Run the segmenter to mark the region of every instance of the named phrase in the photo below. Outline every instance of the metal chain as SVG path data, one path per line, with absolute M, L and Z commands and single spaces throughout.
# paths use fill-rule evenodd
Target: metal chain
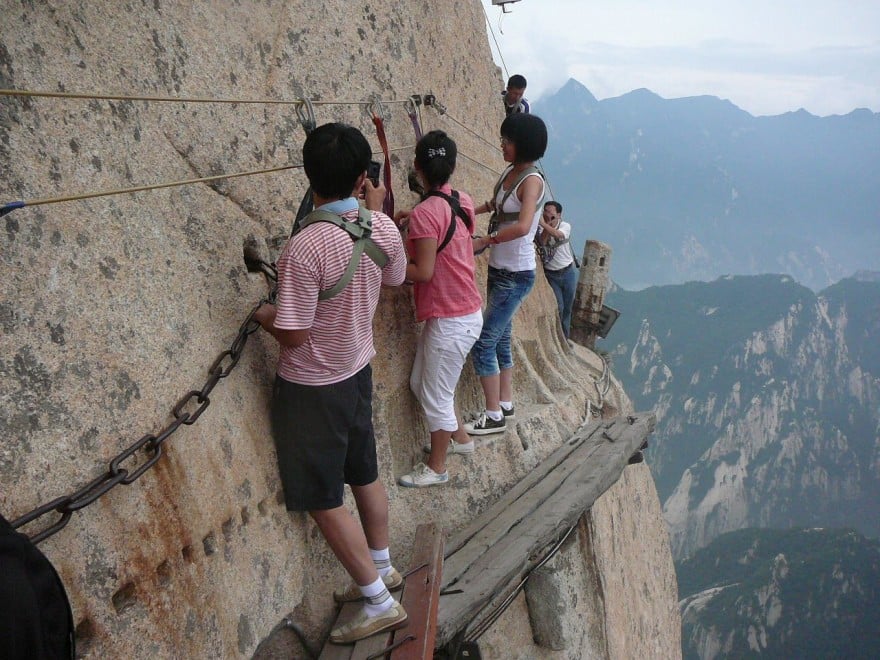
M 120 484 L 130 485 L 138 479 L 163 456 L 163 443 L 182 426 L 194 424 L 210 404 L 210 394 L 219 381 L 227 377 L 239 362 L 249 337 L 261 327 L 253 317 L 257 310 L 266 302 L 274 302 L 276 291 L 274 285 L 267 298 L 261 300 L 246 317 L 230 347 L 219 354 L 208 369 L 209 376 L 200 390 L 191 390 L 177 401 L 170 413 L 175 419 L 157 434 L 146 434 L 112 459 L 106 472 L 71 494 L 57 498 L 38 507 L 11 522 L 12 528 L 17 529 L 53 512 L 60 516 L 56 521 L 30 537 L 31 543 L 39 543 L 64 528 L 70 520 L 73 513 L 91 504 Z M 259 262 L 260 269 L 271 282 L 277 279 L 277 272 L 272 264 Z M 143 454 L 126 467 L 122 465 L 138 454 Z

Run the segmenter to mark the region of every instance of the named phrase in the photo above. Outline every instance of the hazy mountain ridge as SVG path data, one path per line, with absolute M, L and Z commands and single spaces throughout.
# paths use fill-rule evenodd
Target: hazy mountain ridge
M 648 459 L 661 496 L 676 558 L 687 556 L 720 534 L 745 527 L 834 526 L 855 528 L 873 537 L 880 532 L 880 356 L 880 284 L 847 279 L 817 295 L 786 276 L 725 277 L 713 282 L 649 288 L 640 292 L 613 291 L 607 303 L 623 312 L 605 345 L 612 354 L 615 371 L 639 409 L 654 409 L 659 416 Z
M 749 274 L 785 272 L 816 291 L 860 269 L 877 267 L 876 256 L 880 251 L 880 115 L 861 109 L 844 116 L 816 117 L 804 111 L 769 117 L 755 117 L 726 101 L 709 96 L 665 100 L 646 89 L 599 101 L 577 81 L 571 80 L 556 93 L 535 104 L 535 111 L 548 121 L 551 139 L 544 165 L 550 176 L 553 194 L 566 208 L 566 219 L 573 224 L 575 245 L 594 237 L 614 247 L 614 278 L 630 288 L 692 280 L 711 280 L 724 273 Z
M 689 559 L 676 563 L 683 620 L 683 657 L 706 660 L 717 657 L 820 658 L 874 658 L 880 646 L 880 544 L 849 530 L 802 529 L 780 530 L 749 529 L 723 535 Z

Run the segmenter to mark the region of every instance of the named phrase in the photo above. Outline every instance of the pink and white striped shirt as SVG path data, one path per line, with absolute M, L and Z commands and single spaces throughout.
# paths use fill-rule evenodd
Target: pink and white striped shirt
M 364 253 L 353 278 L 341 292 L 329 300 L 318 301 L 319 292 L 330 288 L 340 280 L 352 256 L 354 242 L 346 231 L 330 223 L 320 222 L 309 225 L 290 239 L 277 260 L 278 280 L 275 327 L 284 330 L 310 330 L 308 340 L 299 347 L 282 347 L 277 370 L 279 375 L 287 381 L 305 385 L 319 386 L 340 382 L 360 371 L 375 355 L 372 327 L 373 317 L 378 304 L 381 285 L 398 286 L 404 281 L 407 260 L 398 228 L 389 217 L 380 212 L 372 211 L 372 238 L 388 257 L 387 265 L 381 269 Z M 349 221 L 357 220 L 357 210 L 350 210 L 340 216 Z

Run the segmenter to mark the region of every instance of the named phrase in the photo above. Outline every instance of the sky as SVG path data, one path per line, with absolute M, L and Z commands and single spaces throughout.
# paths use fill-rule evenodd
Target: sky
M 710 95 L 729 100 L 752 115 L 775 115 L 803 108 L 815 115 L 845 114 L 859 107 L 880 113 L 880 0 L 652 0 L 520 0 L 507 5 L 507 14 L 489 0 L 481 0 L 491 25 L 490 43 L 496 63 L 502 68 L 502 76 L 521 72 L 528 80 L 527 98 L 533 102 L 554 92 L 570 78 L 580 81 L 600 100 L 621 95 L 635 89 L 647 88 L 664 98 Z

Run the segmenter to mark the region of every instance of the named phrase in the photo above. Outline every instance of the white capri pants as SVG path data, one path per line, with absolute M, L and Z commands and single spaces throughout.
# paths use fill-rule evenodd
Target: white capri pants
M 471 314 L 459 317 L 427 319 L 418 341 L 410 382 L 411 389 L 423 407 L 430 432 L 441 430 L 454 432 L 458 427 L 454 406 L 454 392 L 467 356 L 480 334 L 483 321 L 482 311 L 477 311 Z

